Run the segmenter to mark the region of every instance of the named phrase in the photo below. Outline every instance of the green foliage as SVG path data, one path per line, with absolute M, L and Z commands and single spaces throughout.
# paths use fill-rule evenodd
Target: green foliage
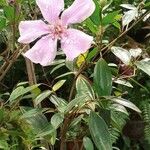
M 111 72 L 107 64 L 104 59 L 100 59 L 97 63 L 94 70 L 94 85 L 95 89 L 97 92 L 99 96 L 109 96 L 111 94 L 112 86 L 112 77 Z
M 95 144 L 98 149 L 99 150 L 110 150 L 112 149 L 111 142 L 110 134 L 107 126 L 104 120 L 94 112 L 91 112 L 90 114 L 89 127 L 92 138 Z
M 145 138 L 148 142 L 150 145 L 150 104 L 148 103 L 143 104 L 145 103 L 143 103 L 142 109 L 143 117 L 145 125 L 145 130 L 144 128 L 145 132 Z
M 132 145 L 127 148 L 124 143 L 118 143 L 118 139 L 125 139 L 122 131 L 129 119 L 136 112 L 139 116 L 143 118 L 145 125 L 145 139 L 150 145 L 150 106 L 149 102 L 150 90 L 149 78 L 150 74 L 149 47 L 149 41 L 145 39 L 149 38 L 149 33 L 143 37 L 144 41 L 141 41 L 142 34 L 138 35 L 141 30 L 143 34 L 145 29 L 149 29 L 146 19 L 143 15 L 149 12 L 149 1 L 129 0 L 93 0 L 96 6 L 94 13 L 82 23 L 72 26 L 92 36 L 94 40 L 89 50 L 72 61 L 67 61 L 62 50 L 58 40 L 57 54 L 56 59 L 53 63 L 46 67 L 42 67 L 38 65 L 25 65 L 24 57 L 20 56 L 23 51 L 23 54 L 28 46 L 19 44 L 17 40 L 19 36 L 18 26 L 21 20 L 34 20 L 43 18 L 35 0 L 17 0 L 12 3 L 5 0 L 0 0 L 0 92 L 0 149 L 5 150 L 15 150 L 50 149 L 63 149 L 62 145 L 69 149 L 70 143 L 72 149 L 79 149 L 92 150 L 96 149 L 101 150 L 110 150 L 119 148 L 124 150 L 133 149 Z M 72 4 L 74 0 L 65 0 L 65 8 Z M 28 76 L 30 83 L 35 83 L 36 80 L 39 84 L 27 84 Z M 28 48 L 33 46 L 35 42 L 31 42 Z M 142 147 L 146 147 L 141 138 Z M 134 139 L 135 145 L 139 144 Z

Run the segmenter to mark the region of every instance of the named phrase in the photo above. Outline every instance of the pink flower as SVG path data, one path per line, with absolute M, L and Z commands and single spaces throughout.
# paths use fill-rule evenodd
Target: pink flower
M 64 52 L 66 55 L 68 60 L 72 60 L 76 57 L 82 53 L 84 53 L 90 48 L 91 44 L 93 41 L 93 37 L 90 36 L 76 29 L 69 28 L 69 24 L 79 23 L 83 21 L 87 18 L 93 13 L 95 9 L 95 5 L 93 1 L 91 0 L 75 0 L 72 5 L 68 8 L 60 15 L 61 11 L 63 11 L 64 7 L 64 0 L 36 0 L 36 2 L 40 9 L 44 18 L 48 23 L 47 25 L 43 20 L 27 21 L 21 21 L 20 26 L 19 24 L 20 38 L 17 40 L 21 43 L 27 44 L 35 40 L 40 37 L 41 37 L 41 39 L 37 41 L 35 45 L 23 55 L 28 58 L 33 62 L 35 63 L 39 63 L 44 66 L 45 66 L 49 64 L 55 59 L 57 50 L 57 41 L 60 40 L 61 44 L 61 48 Z

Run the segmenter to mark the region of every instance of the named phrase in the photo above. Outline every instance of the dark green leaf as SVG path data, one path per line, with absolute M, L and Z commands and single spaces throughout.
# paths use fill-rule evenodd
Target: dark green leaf
M 9 6 L 5 6 L 4 9 L 4 13 L 6 17 L 9 21 L 13 21 L 14 19 L 14 13 L 15 15 L 14 7 Z
M 111 139 L 109 131 L 107 126 L 104 120 L 94 112 L 91 112 L 90 114 L 89 127 L 92 138 L 95 144 L 98 149 L 99 150 L 112 150 Z
M 97 0 L 93 0 L 96 6 L 96 8 L 93 14 L 92 14 L 90 18 L 93 22 L 95 25 L 100 25 L 101 23 L 101 10 L 103 9 L 101 9 L 99 4 Z
M 87 57 L 87 61 L 89 61 L 97 54 L 98 50 L 97 46 L 96 48 L 95 48 L 89 52 Z
M 0 30 L 2 30 L 5 26 L 6 28 L 6 18 L 0 16 Z
M 112 77 L 110 69 L 107 64 L 105 60 L 104 59 L 100 59 L 97 63 L 94 70 L 94 85 L 95 89 L 97 92 L 99 96 L 104 96 L 109 95 L 111 94 L 112 86 Z

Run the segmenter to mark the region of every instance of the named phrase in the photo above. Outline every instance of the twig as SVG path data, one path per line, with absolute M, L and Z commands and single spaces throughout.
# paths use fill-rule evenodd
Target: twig
M 11 61 L 10 59 L 8 63 L 7 61 L 0 69 L 0 73 L 2 73 L 0 76 L 0 82 L 1 82 L 9 70 L 13 64 L 17 59 L 20 55 L 22 51 L 27 47 L 25 45 L 21 51 L 20 50 L 20 46 L 12 55 Z
M 119 35 L 119 36 L 106 46 L 105 47 L 100 50 L 103 51 L 112 46 L 115 42 L 123 36 L 130 30 L 138 23 L 146 16 L 150 13 L 150 11 L 148 11 L 136 21 L 126 30 Z M 109 49 L 107 51 L 106 50 L 104 54 L 107 53 L 107 52 Z M 97 56 L 97 55 L 96 54 L 96 56 Z

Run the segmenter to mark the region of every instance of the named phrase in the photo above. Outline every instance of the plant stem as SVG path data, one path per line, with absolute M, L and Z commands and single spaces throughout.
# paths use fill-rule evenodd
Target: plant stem
M 83 62 L 83 63 L 75 76 L 73 82 L 70 92 L 69 98 L 68 101 L 72 101 L 70 100 L 72 99 L 75 86 L 76 82 L 77 79 L 84 69 L 86 65 L 86 62 Z
M 142 20 L 144 20 L 142 19 L 150 13 L 150 11 L 146 11 L 148 12 L 144 13 L 144 15 L 142 16 L 136 21 L 126 30 L 123 32 L 116 38 L 105 47 L 100 50 L 103 51 L 112 46 L 115 42 L 123 36 L 130 30 L 138 23 Z M 107 52 L 109 49 L 107 51 L 106 50 L 104 54 L 107 53 Z
M 65 118 L 63 126 L 61 130 L 61 138 L 60 136 L 61 141 L 60 146 L 60 150 L 64 150 L 65 145 L 66 133 L 70 124 L 72 120 L 72 114 L 69 115 L 69 116 Z M 66 116 L 67 116 L 67 115 L 66 114 Z

